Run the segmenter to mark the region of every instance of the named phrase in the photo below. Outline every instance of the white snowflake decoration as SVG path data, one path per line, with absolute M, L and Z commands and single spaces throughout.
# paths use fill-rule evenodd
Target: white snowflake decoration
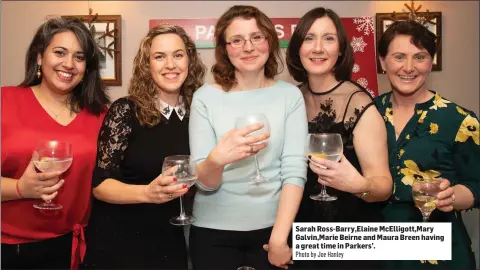
M 366 43 L 365 43 L 362 36 L 357 38 L 355 37 L 353 37 L 351 42 L 351 46 L 352 46 L 354 52 L 356 52 L 361 51 L 359 52 L 364 52 L 364 47 L 368 44 Z
M 356 30 L 359 32 L 363 31 L 365 35 L 367 35 L 368 36 L 371 32 L 373 35 L 374 31 L 374 28 L 373 17 L 361 17 L 357 18 L 354 18 L 354 24 L 356 24 L 357 25 Z
M 354 73 L 358 73 L 360 70 L 360 66 L 359 65 L 355 63 L 352 69 L 353 74 Z
M 357 83 L 361 85 L 362 87 L 367 88 L 368 84 L 368 80 L 366 78 L 362 77 L 363 78 L 359 78 L 357 81 Z
M 374 97 L 375 99 L 375 95 L 374 91 L 368 88 L 366 90 L 369 92 L 373 99 Z

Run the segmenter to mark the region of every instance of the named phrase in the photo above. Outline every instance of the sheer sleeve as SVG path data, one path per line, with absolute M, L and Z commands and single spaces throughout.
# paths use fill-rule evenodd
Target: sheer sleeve
M 369 93 L 362 87 L 358 85 L 358 89 L 353 92 L 348 99 L 344 114 L 344 122 L 347 130 L 354 130 L 356 125 L 364 113 L 370 106 L 374 105 L 373 99 Z
M 126 98 L 120 98 L 112 104 L 105 118 L 99 133 L 97 149 L 97 157 L 96 166 L 94 170 L 92 183 L 94 188 L 101 184 L 106 178 L 112 178 L 121 181 L 123 177 L 120 169 L 120 165 L 123 160 L 125 151 L 128 145 L 129 138 L 132 130 L 132 119 L 134 116 L 133 103 Z

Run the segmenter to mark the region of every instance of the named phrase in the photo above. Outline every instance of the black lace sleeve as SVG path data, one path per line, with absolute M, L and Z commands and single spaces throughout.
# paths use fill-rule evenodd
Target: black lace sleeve
M 97 160 L 93 175 L 93 179 L 92 183 L 94 188 L 101 184 L 106 178 L 112 178 L 121 181 L 122 179 L 122 175 L 119 168 L 124 156 L 124 152 L 128 145 L 129 137 L 132 130 L 132 119 L 135 114 L 132 102 L 126 98 L 120 98 L 113 103 L 109 109 L 107 115 L 106 115 L 99 133 L 97 149 Z

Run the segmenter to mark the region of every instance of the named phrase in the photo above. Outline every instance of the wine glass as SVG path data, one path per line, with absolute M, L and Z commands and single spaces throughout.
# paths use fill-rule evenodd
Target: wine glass
M 173 175 L 173 176 L 177 178 L 177 181 L 171 184 L 184 184 L 190 187 L 194 185 L 198 179 L 196 171 L 196 164 L 192 157 L 188 155 L 176 155 L 172 156 L 165 157 L 163 164 L 162 169 L 162 174 L 170 168 L 176 166 L 177 168 Z M 183 200 L 183 194 L 180 198 L 180 215 L 170 219 L 170 224 L 180 226 L 188 225 L 194 223 L 196 219 L 192 216 L 186 214 L 184 209 Z
M 63 173 L 71 166 L 73 159 L 72 151 L 72 147 L 71 143 L 53 140 L 51 141 L 40 141 L 36 146 L 33 152 L 32 157 L 32 161 L 35 167 L 40 171 L 44 173 L 49 172 L 59 172 Z M 51 199 L 39 204 L 33 204 L 34 208 L 42 210 L 57 210 L 62 209 L 63 205 L 52 203 Z
M 324 168 L 323 166 L 316 164 L 310 159 L 310 156 L 314 156 L 318 158 L 322 158 L 327 159 L 331 161 L 338 162 L 341 158 L 343 154 L 343 144 L 342 139 L 340 134 L 336 133 L 318 133 L 316 134 L 308 134 L 307 141 L 306 150 L 306 154 L 310 162 L 314 163 L 315 165 Z M 314 200 L 321 201 L 333 201 L 337 199 L 337 197 L 332 195 L 327 194 L 326 187 L 322 184 L 322 188 L 321 193 L 315 195 L 311 195 L 310 198 Z
M 264 114 L 260 113 L 253 114 L 249 114 L 249 115 L 237 118 L 235 122 L 235 128 L 239 129 L 248 126 L 255 124 L 261 123 L 265 126 L 263 128 L 255 131 L 248 134 L 248 136 L 253 136 L 262 134 L 270 131 L 270 126 L 268 120 Z M 256 153 L 254 156 L 255 159 L 256 173 L 252 176 L 250 178 L 249 184 L 256 184 L 268 181 L 268 179 L 261 174 L 257 157 Z M 258 144 L 262 142 L 256 143 Z
M 436 196 L 440 191 L 440 185 L 441 181 L 439 179 L 431 178 L 424 178 L 421 177 L 414 179 L 412 186 L 412 196 L 416 206 L 422 212 L 423 222 L 427 222 L 431 213 L 436 207 Z

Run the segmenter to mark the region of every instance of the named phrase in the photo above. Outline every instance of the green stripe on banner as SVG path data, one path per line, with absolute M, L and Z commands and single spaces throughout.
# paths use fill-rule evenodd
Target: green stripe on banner
M 198 40 L 195 44 L 197 48 L 198 49 L 215 48 L 215 46 L 214 42 L 207 42 L 209 41 L 203 42 L 198 42 Z M 284 48 L 288 47 L 289 41 L 287 40 L 281 40 L 280 43 L 280 47 Z
M 289 43 L 289 40 L 281 40 L 280 43 L 280 47 L 285 48 L 287 48 Z
M 215 46 L 214 42 L 207 42 L 209 41 L 203 42 L 197 42 L 199 41 L 195 42 L 195 44 L 197 48 L 198 49 L 211 48 L 215 48 Z

